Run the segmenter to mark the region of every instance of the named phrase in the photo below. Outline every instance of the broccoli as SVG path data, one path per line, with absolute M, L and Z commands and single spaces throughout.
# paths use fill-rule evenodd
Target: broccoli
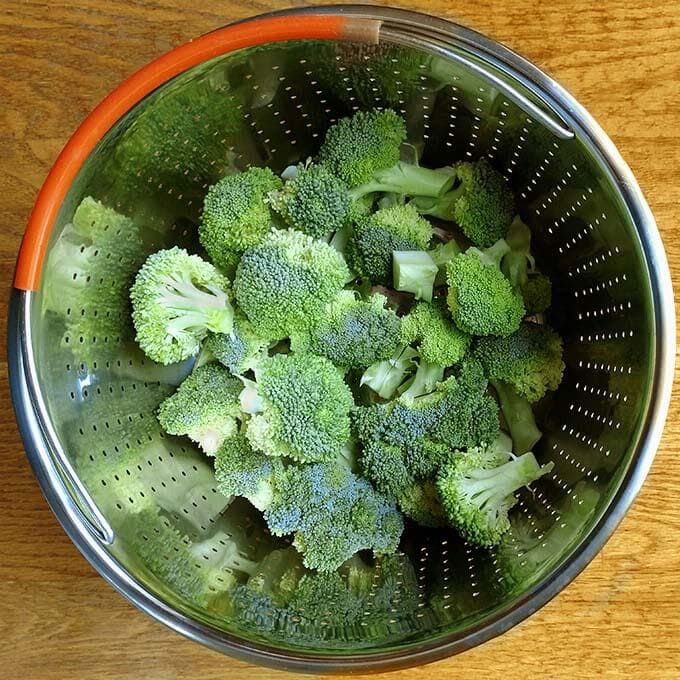
M 197 354 L 200 349 L 200 344 L 209 331 L 221 333 L 230 333 L 233 325 L 233 309 L 229 301 L 228 282 L 212 265 L 180 248 L 175 247 L 167 250 L 161 250 L 149 256 L 137 274 L 130 292 L 133 310 L 132 316 L 140 348 L 153 360 L 163 364 L 175 363 Z
M 413 202 L 422 213 L 454 222 L 460 227 L 465 235 L 478 247 L 485 248 L 492 246 L 495 242 L 504 237 L 515 213 L 514 198 L 512 192 L 501 174 L 494 169 L 485 158 L 475 162 L 461 162 L 455 168 L 455 178 L 458 183 L 452 190 L 439 197 L 417 197 Z
M 203 349 L 228 369 L 233 375 L 241 375 L 251 369 L 265 356 L 270 343 L 256 334 L 251 324 L 246 317 L 237 311 L 234 318 L 234 326 L 232 332 L 228 334 L 209 334 L 204 344 Z
M 291 348 L 293 352 L 308 351 L 328 358 L 337 366 L 343 369 L 364 368 L 375 362 L 388 359 L 396 350 L 400 343 L 400 321 L 394 311 L 385 307 L 386 299 L 383 295 L 373 294 L 366 300 L 360 300 L 354 291 L 344 290 L 327 306 L 324 314 L 316 324 L 306 333 L 295 336 L 291 339 Z
M 405 195 L 440 196 L 450 187 L 454 180 L 450 172 L 423 168 L 416 165 L 399 161 L 401 144 L 406 140 L 406 128 L 403 119 L 390 109 L 382 111 L 359 111 L 350 118 L 344 118 L 329 128 L 318 155 L 319 162 L 328 167 L 331 172 L 346 182 L 351 189 L 350 194 L 355 201 L 369 193 L 385 192 Z
M 263 338 L 278 340 L 307 327 L 322 315 L 326 304 L 331 301 L 342 288 L 350 275 L 341 255 L 331 246 L 298 231 L 290 230 L 273 230 L 265 242 L 246 251 L 242 257 L 237 269 L 234 286 L 236 300 L 257 333 Z
M 457 451 L 440 470 L 437 476 L 437 484 L 440 500 L 449 522 L 470 542 L 482 546 L 497 545 L 510 527 L 508 512 L 517 501 L 515 494 L 518 490 L 536 480 L 553 468 L 552 463 L 540 466 L 531 452 L 514 459 L 511 453 L 491 444 L 469 448 L 466 452 Z
M 318 463 L 310 465 L 287 467 L 282 477 L 277 480 L 271 504 L 264 511 L 264 516 L 272 534 L 279 536 L 294 534 L 293 545 L 302 553 L 305 567 L 332 572 L 359 550 L 372 550 L 376 555 L 393 553 L 397 548 L 403 528 L 403 520 L 396 508 L 364 479 L 356 476 L 345 466 L 331 463 Z
M 404 400 L 413 400 L 419 397 L 433 392 L 437 384 L 443 381 L 444 375 L 444 368 L 436 364 L 432 364 L 425 361 L 421 360 L 413 377 L 401 385 L 399 388 L 400 397 Z
M 345 182 L 334 175 L 325 166 L 307 163 L 299 166 L 294 177 L 285 183 L 282 189 L 270 193 L 268 199 L 272 207 L 290 227 L 306 233 L 313 237 L 322 239 L 341 229 L 349 220 L 352 203 Z
M 479 338 L 473 352 L 482 364 L 487 376 L 493 380 L 508 383 L 518 395 L 533 403 L 542 398 L 548 390 L 556 390 L 561 382 L 565 365 L 562 359 L 562 338 L 549 326 L 523 322 L 517 331 L 505 338 Z
M 206 454 L 213 455 L 225 440 L 235 434 L 238 428 L 237 419 L 242 416 L 239 405 L 239 396 L 242 389 L 242 383 L 219 364 L 209 363 L 195 369 L 179 387 L 177 391 L 160 405 L 158 412 L 158 420 L 166 433 L 176 435 L 185 435 L 197 443 Z
M 269 193 L 282 187 L 282 181 L 268 168 L 253 167 L 240 173 L 226 176 L 209 188 L 204 201 L 201 223 L 199 227 L 199 240 L 213 263 L 218 267 L 228 272 L 233 270 L 243 252 L 249 248 L 262 242 L 272 226 L 272 216 L 266 198 Z
M 552 283 L 549 277 L 544 274 L 537 272 L 529 274 L 526 282 L 521 289 L 527 315 L 533 315 L 545 313 L 550 307 L 552 302 Z
M 449 288 L 447 299 L 448 305 L 454 320 L 459 329 L 472 335 L 509 335 L 518 329 L 525 312 L 522 299 L 500 269 L 500 263 L 509 248 L 506 242 L 501 239 L 490 248 L 483 251 L 473 247 L 458 255 L 447 264 L 447 281 Z
M 249 409 L 254 412 L 247 425 L 247 436 L 254 449 L 271 456 L 285 456 L 300 462 L 314 462 L 330 460 L 338 455 L 349 438 L 350 432 L 349 412 L 353 405 L 352 395 L 337 368 L 326 358 L 304 353 L 300 354 L 279 354 L 263 359 L 255 368 L 257 397 L 254 407 Z
M 512 438 L 514 453 L 519 454 L 531 451 L 537 442 L 541 439 L 542 435 L 536 424 L 531 406 L 526 399 L 516 394 L 512 387 L 498 381 L 490 381 L 497 394 L 501 409 Z
M 470 345 L 470 336 L 457 328 L 452 322 L 446 313 L 444 306 L 438 300 L 432 303 L 422 302 L 417 304 L 401 322 L 401 336 L 403 343 L 417 343 L 418 352 L 424 361 L 444 367 L 449 367 L 459 362 L 465 355 Z
M 353 271 L 377 284 L 392 284 L 393 251 L 426 250 L 432 237 L 432 227 L 425 219 L 421 218 L 415 208 L 409 205 L 399 205 L 389 208 L 381 209 L 370 215 L 361 219 L 354 225 L 354 229 L 345 251 L 349 266 Z
M 438 266 L 427 252 L 421 251 L 393 251 L 393 276 L 394 288 L 399 291 L 413 293 L 416 299 L 428 301 L 432 300 L 434 284 L 439 270 Z
M 438 272 L 435 278 L 434 286 L 439 286 L 446 283 L 446 268 L 448 263 L 463 251 L 454 238 L 452 238 L 445 242 L 438 244 L 428 252 L 431 258 L 438 268 Z
M 360 379 L 360 386 L 366 385 L 384 399 L 388 399 L 393 396 L 408 374 L 416 366 L 414 361 L 418 356 L 418 352 L 412 348 L 401 344 L 388 359 L 376 362 L 368 367 Z

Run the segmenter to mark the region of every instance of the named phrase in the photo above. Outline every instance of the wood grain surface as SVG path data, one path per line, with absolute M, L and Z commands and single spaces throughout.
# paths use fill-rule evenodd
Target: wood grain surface
M 92 107 L 125 76 L 171 47 L 232 20 L 286 6 L 281 0 L 128 0 L 55 0 L 51 2 L 0 0 L 0 274 L 6 290 L 0 302 L 3 327 L 17 248 L 37 189 L 66 139 Z M 47 507 L 30 472 L 14 422 L 4 354 L 1 363 L 0 436 L 0 678 L 46 679 L 85 678 L 281 678 L 294 676 L 257 668 L 216 654 L 173 633 L 133 608 L 99 577 L 71 544 Z M 456 658 L 390 676 L 426 680 L 442 677 L 523 679 L 527 678 L 680 678 L 680 443 L 680 404 L 675 400 L 654 466 L 642 493 L 612 539 L 580 577 L 545 608 L 502 637 Z M 636 174 L 657 219 L 677 284 L 680 279 L 680 2 L 608 0 L 530 0 L 462 2 L 413 0 L 410 5 L 475 27 L 527 56 L 565 85 L 602 124 Z

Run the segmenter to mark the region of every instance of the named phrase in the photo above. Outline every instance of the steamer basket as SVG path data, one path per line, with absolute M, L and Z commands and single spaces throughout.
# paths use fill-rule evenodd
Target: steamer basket
M 664 252 L 654 221 L 629 169 L 596 123 L 564 90 L 525 60 L 496 43 L 460 26 L 411 12 L 349 5 L 284 12 L 225 27 L 171 52 L 133 76 L 95 110 L 66 146 L 40 193 L 20 252 L 9 329 L 10 372 L 16 413 L 34 471 L 51 506 L 73 541 L 106 579 L 140 608 L 178 631 L 216 649 L 259 663 L 303 671 L 373 670 L 411 666 L 464 650 L 508 629 L 553 597 L 589 562 L 618 524 L 646 475 L 660 437 L 669 399 L 675 338 L 672 291 Z M 478 551 L 446 531 L 407 530 L 402 546 L 418 575 L 419 599 L 417 609 L 404 613 L 395 598 L 390 624 L 375 627 L 367 610 L 358 630 L 344 631 L 325 620 L 307 637 L 257 632 L 229 614 L 185 599 L 162 570 L 138 557 L 140 537 L 125 519 L 137 505 L 152 503 L 162 509 L 158 521 L 173 521 L 195 543 L 219 530 L 239 540 L 244 559 L 257 559 L 273 542 L 245 502 L 216 508 L 216 492 L 199 481 L 209 462 L 183 440 L 171 441 L 157 433 L 144 441 L 135 438 L 134 420 L 153 417 L 155 406 L 188 367 L 157 368 L 135 351 L 128 318 L 109 318 L 95 309 L 69 309 L 62 282 L 45 268 L 83 196 L 92 196 L 132 218 L 130 229 L 119 234 L 120 251 L 99 252 L 103 269 L 109 257 L 141 259 L 158 248 L 179 244 L 198 252 L 196 227 L 205 188 L 226 172 L 265 164 L 278 171 L 315 153 L 328 125 L 355 110 L 384 106 L 401 110 L 425 165 L 436 166 L 486 156 L 506 175 L 518 197 L 519 212 L 532 229 L 539 261 L 555 283 L 551 322 L 564 337 L 566 370 L 561 388 L 541 405 L 538 421 L 545 435 L 535 451 L 540 462 L 553 461 L 554 469 L 522 497 L 513 518 L 517 536 L 499 552 Z M 127 472 L 152 478 L 150 497 L 115 497 L 113 479 L 92 479 L 87 467 L 100 456 L 115 456 L 129 447 L 139 449 L 139 463 Z M 180 514 L 167 513 L 177 476 L 197 477 L 195 495 Z M 78 335 L 46 302 L 64 297 L 67 314 L 88 317 L 91 331 Z M 388 53 L 418 64 L 415 74 L 384 58 Z

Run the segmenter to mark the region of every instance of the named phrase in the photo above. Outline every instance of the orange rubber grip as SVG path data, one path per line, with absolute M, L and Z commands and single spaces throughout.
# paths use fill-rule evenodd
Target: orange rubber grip
M 20 248 L 14 282 L 16 288 L 30 291 L 38 288 L 50 233 L 59 210 L 68 191 L 85 160 L 114 124 L 145 96 L 178 74 L 205 61 L 232 51 L 265 43 L 307 39 L 351 40 L 376 43 L 378 39 L 379 21 L 357 17 L 325 15 L 294 15 L 257 19 L 221 28 L 174 49 L 142 68 L 126 80 L 100 103 L 83 122 L 69 140 L 57 158 L 37 196 Z

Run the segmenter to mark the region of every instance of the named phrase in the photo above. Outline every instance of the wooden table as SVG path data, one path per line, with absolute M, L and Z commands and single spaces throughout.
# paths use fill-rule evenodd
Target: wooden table
M 31 474 L 15 427 L 7 386 L 6 363 L 3 356 L 0 527 L 0 678 L 40 679 L 87 678 L 286 678 L 282 673 L 259 669 L 218 655 L 176 635 L 137 611 L 103 581 L 71 544 L 48 509 Z M 287 5 L 283 0 L 270 0 L 216 3 L 212 0 L 183 0 L 38 2 L 33 0 L 0 1 L 0 209 L 4 230 L 0 243 L 0 275 L 9 290 L 17 248 L 36 192 L 65 140 L 94 105 L 123 78 L 167 49 L 232 20 Z M 664 438 L 646 486 L 616 534 L 580 577 L 539 613 L 500 638 L 454 659 L 396 674 L 393 678 L 478 677 L 511 680 L 528 678 L 680 678 L 680 443 L 680 404 L 674 402 Z M 526 0 L 449 3 L 414 0 L 411 4 L 476 28 L 518 50 L 554 76 L 584 104 L 609 133 L 636 174 L 657 219 L 674 273 L 680 276 L 680 199 L 680 2 L 605 0 L 595 3 L 584 0 Z M 6 320 L 5 293 L 0 314 Z

